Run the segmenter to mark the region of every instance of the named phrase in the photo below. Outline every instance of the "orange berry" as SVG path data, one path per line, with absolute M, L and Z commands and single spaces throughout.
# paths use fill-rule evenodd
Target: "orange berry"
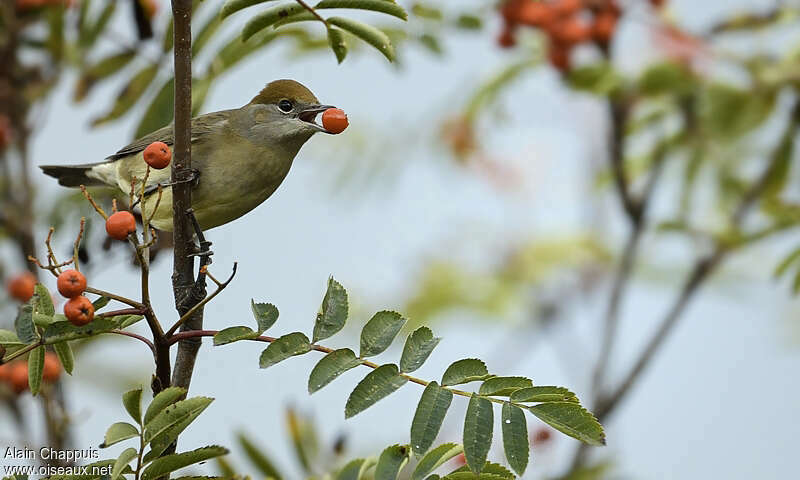
M 43 380 L 50 382 L 56 381 L 59 377 L 61 373 L 61 366 L 56 354 L 48 351 L 45 354 L 43 369 Z
M 85 276 L 76 270 L 70 269 L 71 270 L 66 270 L 59 275 L 57 281 L 57 287 L 60 294 L 66 298 L 73 298 L 80 295 L 85 291 L 87 284 Z
M 22 302 L 27 302 L 33 295 L 36 282 L 36 278 L 31 272 L 24 272 L 14 277 L 8 281 L 7 286 L 8 293 L 14 298 Z
M 595 17 L 592 29 L 592 36 L 597 42 L 603 45 L 607 45 L 611 40 L 615 32 L 617 23 L 617 17 L 615 14 L 608 12 L 604 12 Z
M 519 23 L 530 26 L 537 27 L 542 27 L 548 25 L 556 16 L 551 4 L 549 4 L 537 1 L 524 4 L 520 9 L 517 16 Z
M 136 232 L 136 223 L 135 218 L 129 211 L 120 211 L 109 216 L 106 222 L 106 230 L 108 235 L 113 238 L 119 240 L 125 240 L 129 234 Z
M 163 169 L 169 166 L 171 158 L 171 150 L 169 146 L 163 142 L 158 141 L 152 143 L 145 148 L 143 155 L 145 162 L 151 167 L 155 169 Z
M 551 65 L 563 73 L 569 70 L 570 64 L 570 51 L 568 47 L 552 45 L 548 54 Z
M 550 441 L 552 437 L 550 430 L 546 428 L 539 428 L 532 437 L 531 442 L 535 445 L 542 444 L 546 443 Z
M 10 364 L 9 382 L 13 391 L 18 394 L 19 394 L 28 389 L 29 386 L 28 381 L 28 372 L 27 363 L 20 361 Z
M 138 0 L 140 4 L 147 19 L 152 20 L 157 12 L 159 7 L 158 3 L 154 0 Z
M 517 42 L 512 28 L 508 27 L 501 32 L 497 39 L 498 45 L 503 48 L 511 48 L 515 46 Z
M 507 24 L 514 24 L 518 22 L 520 13 L 522 9 L 531 0 L 507 0 L 500 6 L 500 13 Z
M 3 364 L 1 365 L 0 366 L 0 382 L 8 381 L 10 379 L 11 367 L 9 364 Z
M 574 45 L 588 40 L 592 35 L 592 30 L 589 25 L 578 19 L 570 19 L 558 23 L 552 31 L 552 36 L 556 42 L 566 45 Z
M 583 0 L 558 0 L 551 4 L 556 15 L 564 17 L 567 16 L 571 16 L 575 14 L 583 8 Z
M 338 134 L 344 131 L 348 126 L 348 119 L 346 114 L 343 110 L 335 108 L 330 108 L 323 113 L 322 118 L 323 127 L 330 133 L 334 134 Z
M 71 323 L 76 326 L 82 326 L 92 322 L 94 315 L 94 307 L 89 299 L 84 296 L 78 296 L 69 300 L 64 307 L 64 314 Z

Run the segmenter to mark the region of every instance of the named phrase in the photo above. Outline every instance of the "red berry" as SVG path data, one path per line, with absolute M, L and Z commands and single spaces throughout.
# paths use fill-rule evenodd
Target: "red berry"
M 61 373 L 61 366 L 56 354 L 52 352 L 46 352 L 44 360 L 43 371 L 43 380 L 50 382 L 56 381 L 59 377 Z
M 558 0 L 551 4 L 555 12 L 558 16 L 571 16 L 575 14 L 583 8 L 583 4 L 582 0 Z
M 19 394 L 28 389 L 29 385 L 28 380 L 28 372 L 27 363 L 20 361 L 14 363 L 10 366 L 9 379 L 12 389 L 15 393 Z
M 129 234 L 136 232 L 136 225 L 135 218 L 129 211 L 120 211 L 109 216 L 106 222 L 106 230 L 108 235 L 113 238 L 119 240 L 125 240 Z
M 94 307 L 91 301 L 86 296 L 78 296 L 69 300 L 64 307 L 64 314 L 71 323 L 76 326 L 82 326 L 92 322 L 94 315 Z
M 338 134 L 344 131 L 348 126 L 348 119 L 346 114 L 343 110 L 336 108 L 330 108 L 323 113 L 322 118 L 323 127 L 330 133 L 334 134 Z
M 614 14 L 609 12 L 605 12 L 598 15 L 595 19 L 592 28 L 592 36 L 597 42 L 603 45 L 607 45 L 611 40 L 616 30 L 617 22 L 617 16 Z
M 569 19 L 562 22 L 559 22 L 552 31 L 552 35 L 555 41 L 562 44 L 572 46 L 583 42 L 591 38 L 592 30 L 587 24 L 580 20 L 576 19 Z
M 166 143 L 158 141 L 152 143 L 146 147 L 143 153 L 143 157 L 145 161 L 151 168 L 158 169 L 163 169 L 169 166 L 171 158 L 171 149 Z
M 36 282 L 36 278 L 31 272 L 24 272 L 10 279 L 7 284 L 7 291 L 12 297 L 22 302 L 27 302 L 33 295 Z
M 66 298 L 73 298 L 80 295 L 85 291 L 87 284 L 85 276 L 76 270 L 66 270 L 59 275 L 57 281 L 57 287 L 60 294 Z
M 537 27 L 542 27 L 547 25 L 552 22 L 555 17 L 555 12 L 551 5 L 540 1 L 525 3 L 520 9 L 517 16 L 519 23 L 530 26 Z

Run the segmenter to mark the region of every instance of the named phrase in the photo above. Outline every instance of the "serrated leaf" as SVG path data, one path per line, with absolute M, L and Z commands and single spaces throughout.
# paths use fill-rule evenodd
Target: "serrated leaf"
M 565 434 L 590 445 L 600 446 L 605 445 L 605 434 L 602 426 L 593 415 L 577 403 L 565 402 L 550 402 L 528 407 L 529 411 L 549 425 Z
M 100 448 L 106 448 L 122 441 L 139 436 L 139 430 L 132 424 L 125 422 L 116 422 L 108 428 L 105 434 L 103 443 L 100 446 Z
M 311 351 L 311 345 L 307 337 L 302 332 L 293 332 L 278 338 L 267 347 L 262 353 L 259 360 L 259 364 L 260 368 L 267 368 L 293 356 L 301 355 Z
M 142 95 L 153 80 L 158 72 L 160 65 L 152 64 L 137 72 L 118 94 L 117 99 L 112 107 L 108 112 L 93 120 L 91 125 L 95 127 L 119 118 L 129 111 L 135 104 Z
M 17 337 L 26 344 L 32 343 L 38 340 L 38 336 L 33 319 L 33 307 L 30 302 L 20 306 L 14 324 Z
M 348 308 L 347 293 L 343 286 L 331 277 L 329 277 L 327 290 L 322 302 L 321 311 L 317 316 L 314 328 L 313 337 L 314 343 L 328 338 L 338 332 L 344 327 L 348 314 Z
M 277 480 L 281 480 L 283 478 L 274 465 L 274 463 L 263 453 L 263 449 L 259 448 L 243 433 L 238 433 L 237 438 L 247 458 L 265 478 Z
M 209 459 L 227 454 L 228 450 L 219 446 L 209 446 L 178 454 L 173 454 L 155 459 L 142 473 L 141 480 L 149 480 L 154 479 L 184 467 L 195 464 Z
M 440 429 L 453 398 L 453 393 L 449 390 L 441 388 L 436 382 L 430 382 L 424 390 L 414 415 L 411 428 L 411 443 L 414 453 L 418 456 L 425 453 L 433 443 Z
M 16 333 L 9 330 L 0 329 L 0 345 L 7 346 L 22 346 L 27 344 L 20 340 Z
M 142 387 L 125 392 L 122 397 L 123 403 L 126 410 L 136 423 L 141 425 L 142 421 L 141 405 Z
M 486 462 L 487 455 L 491 446 L 493 429 L 493 412 L 492 403 L 487 399 L 473 394 L 470 399 L 465 417 L 463 436 L 464 451 L 467 464 L 472 472 L 479 473 Z
M 464 465 L 450 473 L 444 478 L 448 480 L 456 479 L 473 480 L 477 479 L 486 480 L 494 480 L 498 479 L 513 480 L 517 477 L 513 473 L 503 466 L 499 464 L 487 461 L 482 469 L 480 474 L 476 476 L 473 472 L 471 472 L 468 466 Z
M 55 310 L 49 290 L 41 283 L 37 283 L 35 286 L 35 294 L 34 311 L 43 315 L 51 317 L 55 314 Z
M 328 41 L 330 46 L 336 57 L 339 64 L 341 64 L 347 56 L 348 50 L 347 44 L 342 30 L 332 27 L 327 28 Z
M 402 328 L 406 321 L 399 313 L 391 311 L 380 311 L 373 316 L 362 329 L 360 339 L 360 357 L 364 358 L 377 355 L 383 352 L 389 347 L 396 336 Z
M 128 466 L 131 461 L 138 456 L 138 451 L 134 448 L 127 448 L 121 453 L 115 462 L 111 474 L 111 480 L 115 480 L 120 477 L 126 466 Z
M 385 33 L 378 29 L 367 24 L 351 19 L 339 17 L 332 17 L 327 19 L 328 23 L 336 26 L 356 36 L 376 48 L 392 63 L 395 59 L 396 55 L 390 39 Z
M 41 346 L 34 349 L 29 353 L 27 362 L 28 368 L 28 382 L 31 394 L 35 396 L 37 395 L 41 386 L 44 365 L 45 351 L 45 347 Z
M 32 318 L 35 326 L 37 327 L 44 328 L 48 325 L 54 321 L 54 317 L 48 316 L 38 313 L 35 310 L 32 314 Z
M 99 297 L 99 298 L 92 302 L 92 304 L 96 312 L 98 311 L 107 305 L 111 300 L 111 298 L 103 296 Z
M 339 472 L 336 477 L 336 480 L 363 480 L 365 473 L 377 462 L 371 458 L 369 459 L 355 459 L 346 464 Z
M 363 411 L 373 405 L 378 401 L 392 393 L 398 389 L 406 383 L 408 379 L 399 375 L 399 371 L 396 365 L 392 364 L 386 364 L 377 368 L 371 372 L 363 379 L 359 383 L 351 393 L 346 403 L 345 410 L 345 418 L 349 418 Z
M 223 329 L 213 336 L 213 346 L 219 346 L 243 340 L 248 340 L 257 338 L 260 334 L 245 326 L 234 326 Z
M 401 469 L 405 466 L 409 459 L 410 455 L 410 449 L 409 445 L 394 445 L 384 449 L 379 458 L 375 468 L 374 478 L 377 480 L 396 480 Z
M 88 324 L 79 327 L 73 325 L 67 321 L 56 321 L 48 325 L 44 331 L 44 340 L 45 344 L 51 344 L 83 338 L 110 331 L 117 328 L 116 322 L 108 318 L 100 317 L 96 317 L 93 321 Z
M 311 394 L 321 389 L 343 373 L 361 364 L 361 360 L 357 358 L 352 350 L 344 348 L 329 353 L 318 362 L 312 370 L 308 382 L 308 391 Z
M 524 377 L 493 377 L 484 381 L 481 385 L 478 392 L 480 395 L 495 396 L 508 396 L 517 390 L 533 386 L 533 382 L 529 379 Z
M 563 387 L 551 386 L 535 386 L 521 389 L 514 391 L 509 398 L 513 402 L 571 402 L 578 403 L 578 399 L 574 393 Z
M 259 335 L 271 327 L 277 320 L 279 316 L 279 312 L 276 306 L 270 303 L 256 303 L 251 298 L 251 309 L 257 322 Z
M 205 407 L 201 408 L 196 408 L 191 410 L 170 426 L 162 431 L 151 439 L 149 444 L 150 448 L 143 460 L 145 464 L 158 457 L 171 445 L 175 442 L 180 434 L 204 411 Z
M 417 329 L 408 336 L 403 351 L 400 362 L 400 371 L 406 373 L 412 372 L 421 367 L 441 340 L 441 338 L 435 337 L 429 327 L 422 326 Z
M 199 413 L 206 409 L 213 399 L 208 397 L 193 397 L 188 399 L 179 401 L 167 406 L 151 420 L 145 423 L 145 428 L 144 439 L 146 443 L 153 441 L 168 430 L 176 425 L 182 425 L 187 418 L 196 418 Z M 185 424 L 183 428 L 189 425 Z
M 264 3 L 276 0 L 227 0 L 223 5 L 221 9 L 219 14 L 220 18 L 224 18 L 238 11 L 243 9 L 260 3 Z
M 441 386 L 448 386 L 457 385 L 477 381 L 484 380 L 490 376 L 487 368 L 483 361 L 472 358 L 459 360 L 453 363 L 447 368 L 442 377 Z
M 151 420 L 157 416 L 163 409 L 177 401 L 186 394 L 187 390 L 179 387 L 168 387 L 157 394 L 150 403 L 145 413 L 144 420 L 144 425 L 147 426 Z
M 407 13 L 401 6 L 393 2 L 384 0 L 322 0 L 314 6 L 314 9 L 355 9 L 376 11 L 393 16 L 405 21 L 408 19 Z
M 429 451 L 418 463 L 411 476 L 411 480 L 424 480 L 426 476 L 447 461 L 463 452 L 463 446 L 453 443 L 445 443 Z
M 298 13 L 304 10 L 302 6 L 295 4 L 285 4 L 270 8 L 251 18 L 245 25 L 242 31 L 242 38 L 245 42 L 254 35 L 264 29 L 274 24 L 280 20 L 291 15 Z
M 74 367 L 74 358 L 72 350 L 68 342 L 62 342 L 53 344 L 53 348 L 58 357 L 61 364 L 64 370 L 67 374 L 71 375 Z
M 522 409 L 509 403 L 504 403 L 502 408 L 501 421 L 503 436 L 503 441 L 506 458 L 510 466 L 515 470 L 518 475 L 522 476 L 527 466 L 529 458 L 529 443 L 526 419 Z

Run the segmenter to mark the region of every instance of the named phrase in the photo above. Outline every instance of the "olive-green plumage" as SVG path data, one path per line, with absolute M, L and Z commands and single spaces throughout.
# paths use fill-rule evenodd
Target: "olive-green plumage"
M 199 179 L 192 193 L 192 205 L 201 227 L 205 230 L 222 225 L 242 216 L 266 200 L 278 187 L 286 176 L 296 155 L 302 146 L 314 133 L 326 130 L 314 122 L 316 115 L 331 107 L 320 104 L 312 92 L 298 82 L 291 80 L 278 80 L 270 83 L 246 105 L 240 108 L 201 115 L 192 119 L 192 166 L 199 174 Z M 105 185 L 115 187 L 126 195 L 130 192 L 132 180 L 144 178 L 147 166 L 141 153 L 151 142 L 160 141 L 172 146 L 174 140 L 173 129 L 170 125 L 138 139 L 100 163 L 68 166 L 42 166 L 44 173 L 59 179 L 60 184 L 73 187 L 81 185 Z M 150 170 L 147 186 L 164 185 L 162 198 L 151 223 L 159 230 L 172 231 L 172 195 L 169 185 L 171 169 Z M 156 203 L 156 194 L 151 194 L 145 197 L 143 210 L 150 214 Z

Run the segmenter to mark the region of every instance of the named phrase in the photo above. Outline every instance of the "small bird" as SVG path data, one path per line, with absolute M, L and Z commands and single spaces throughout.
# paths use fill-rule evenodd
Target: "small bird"
M 303 145 L 317 132 L 330 133 L 316 122 L 317 115 L 333 107 L 321 104 L 309 89 L 294 80 L 277 80 L 268 84 L 247 104 L 240 108 L 210 113 L 194 117 L 191 122 L 192 167 L 199 177 L 192 191 L 192 207 L 201 229 L 206 230 L 231 222 L 249 212 L 270 197 L 287 175 L 295 157 Z M 142 151 L 153 142 L 160 141 L 172 146 L 174 142 L 173 126 L 169 125 L 138 139 L 99 163 L 65 166 L 51 165 L 39 167 L 48 175 L 57 178 L 60 184 L 69 187 L 106 185 L 117 188 L 127 196 L 130 192 L 132 179 L 143 180 L 147 166 Z M 162 185 L 162 199 L 150 223 L 159 230 L 172 231 L 172 195 L 169 186 L 171 169 L 151 170 L 146 184 L 145 213 L 151 215 L 156 203 L 154 192 Z M 142 185 L 136 182 L 137 191 Z

